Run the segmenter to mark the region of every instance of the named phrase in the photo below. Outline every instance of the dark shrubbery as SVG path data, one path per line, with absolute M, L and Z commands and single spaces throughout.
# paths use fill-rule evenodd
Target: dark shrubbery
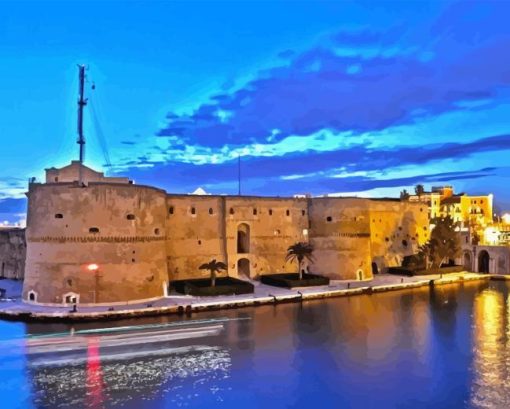
M 440 268 L 434 268 L 426 270 L 425 268 L 414 269 L 410 267 L 388 267 L 388 273 L 390 274 L 411 276 L 424 275 L 443 274 L 447 274 L 461 272 L 465 270 L 464 266 L 450 265 L 445 265 Z
M 230 277 L 215 278 L 215 286 L 211 286 L 211 279 L 194 279 L 173 281 L 170 286 L 178 293 L 197 296 L 207 296 L 228 295 L 249 294 L 254 292 L 254 286 L 249 282 Z
M 283 273 L 281 274 L 275 274 L 263 275 L 260 277 L 260 281 L 265 284 L 278 287 L 290 288 L 297 287 L 319 286 L 324 285 L 329 285 L 330 278 L 308 273 L 302 273 L 302 279 L 300 279 L 298 273 Z

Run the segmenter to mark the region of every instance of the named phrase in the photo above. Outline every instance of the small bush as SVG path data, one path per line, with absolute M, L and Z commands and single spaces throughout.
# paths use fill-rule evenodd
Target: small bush
M 254 286 L 249 282 L 230 277 L 222 277 L 216 279 L 216 285 L 212 288 L 210 279 L 199 279 L 179 280 L 171 282 L 171 288 L 175 289 L 178 293 L 197 296 L 208 296 L 227 295 L 248 294 L 254 292 Z

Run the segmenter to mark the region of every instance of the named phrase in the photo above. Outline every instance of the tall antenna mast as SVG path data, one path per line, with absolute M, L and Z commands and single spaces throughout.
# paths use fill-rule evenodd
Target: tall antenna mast
M 84 157 L 84 149 L 85 141 L 83 133 L 83 108 L 87 103 L 87 99 L 84 98 L 84 92 L 85 70 L 85 65 L 79 65 L 79 89 L 78 112 L 78 138 L 77 142 L 79 145 L 79 156 L 80 168 L 83 163 Z M 81 184 L 81 177 L 80 182 Z
M 240 197 L 241 193 L 241 157 L 239 153 L 238 155 L 238 194 Z

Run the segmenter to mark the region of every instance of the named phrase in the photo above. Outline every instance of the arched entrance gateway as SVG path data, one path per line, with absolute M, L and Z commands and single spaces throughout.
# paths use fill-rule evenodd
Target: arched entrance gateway
M 489 270 L 490 258 L 489 253 L 485 250 L 483 250 L 479 253 L 478 258 L 478 272 L 483 273 L 487 273 L 491 272 Z
M 246 258 L 242 258 L 238 260 L 237 268 L 238 274 L 239 277 L 244 278 L 250 278 L 250 261 Z
M 473 266 L 472 262 L 471 253 L 467 251 L 465 251 L 463 257 L 463 265 L 465 270 L 468 271 L 473 271 Z
M 250 228 L 248 224 L 244 223 L 243 223 L 238 226 L 237 233 L 237 252 L 240 253 L 249 253 L 250 251 Z

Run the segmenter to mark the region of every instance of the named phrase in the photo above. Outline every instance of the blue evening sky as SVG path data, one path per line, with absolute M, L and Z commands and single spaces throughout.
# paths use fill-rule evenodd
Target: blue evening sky
M 510 165 L 510 1 L 461 2 L 289 1 L 169 2 L 104 1 L 4 2 L 0 2 L 0 221 L 16 222 L 24 217 L 27 181 L 32 175 L 42 179 L 44 168 L 64 165 L 77 158 L 76 131 L 77 63 L 89 65 L 87 91 L 89 102 L 85 118 L 86 164 L 110 175 L 128 175 L 138 183 L 160 186 L 170 192 L 188 193 L 200 186 L 210 193 L 237 193 L 237 157 L 241 154 L 243 193 L 255 195 L 334 194 L 368 196 L 398 196 L 399 191 L 419 183 L 430 185 L 452 184 L 456 190 L 473 194 L 494 193 L 499 210 L 510 210 L 510 191 L 507 177 Z M 107 146 L 111 167 L 106 165 L 103 145 Z

